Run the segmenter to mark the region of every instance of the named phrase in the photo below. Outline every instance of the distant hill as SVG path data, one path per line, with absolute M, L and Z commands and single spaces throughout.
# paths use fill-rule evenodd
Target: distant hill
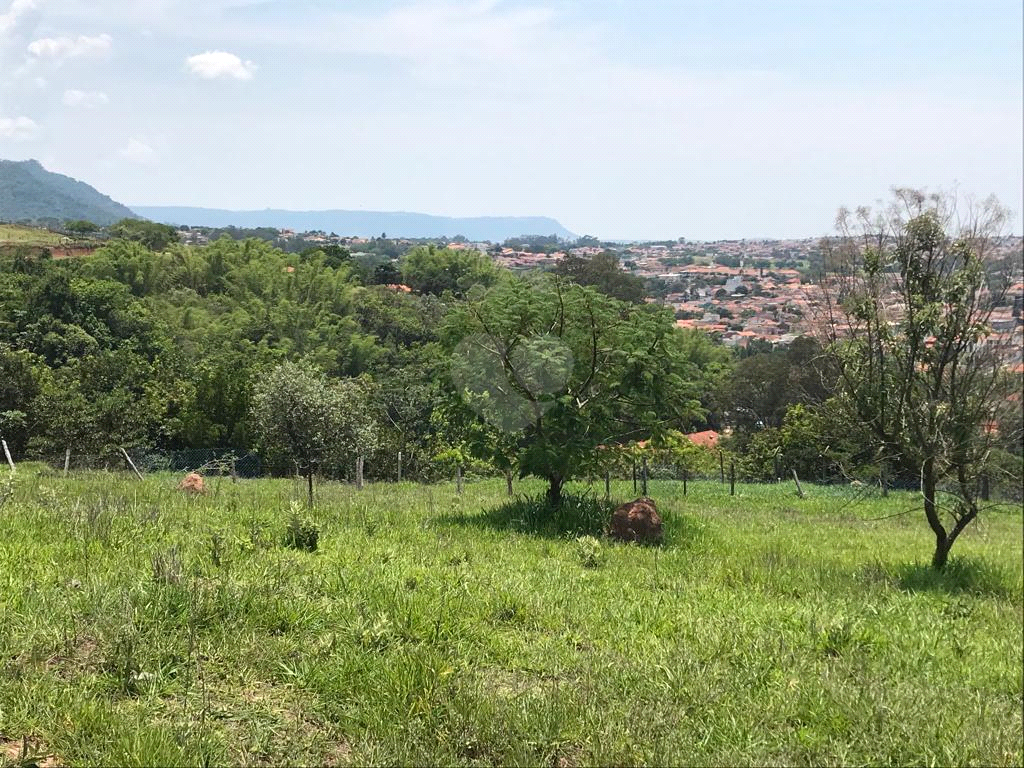
M 90 185 L 67 176 L 50 172 L 35 160 L 19 161 L 0 160 L 0 221 L 14 222 L 54 219 L 59 221 L 84 219 L 100 225 L 108 225 L 126 218 L 139 218 L 129 208 L 100 193 Z
M 322 231 L 351 236 L 372 237 L 386 233 L 389 237 L 432 238 L 463 236 L 470 240 L 499 242 L 509 238 L 527 235 L 554 235 L 566 239 L 577 239 L 575 235 L 554 219 L 545 217 L 480 217 L 454 218 L 416 213 L 338 210 L 308 211 L 293 211 L 272 209 L 239 211 L 188 207 L 156 207 L 134 206 L 133 210 L 142 217 L 166 224 L 214 227 L 233 226 L 243 228 L 270 227 L 300 231 Z

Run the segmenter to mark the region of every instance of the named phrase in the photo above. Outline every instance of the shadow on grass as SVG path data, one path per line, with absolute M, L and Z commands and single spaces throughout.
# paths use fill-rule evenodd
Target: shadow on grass
M 949 561 L 944 570 L 938 571 L 929 564 L 914 563 L 897 566 L 893 574 L 897 586 L 902 589 L 918 592 L 941 592 L 949 594 L 970 594 L 1007 599 L 1020 598 L 1020 588 L 1007 570 L 989 561 L 957 558 Z
M 434 519 L 439 523 L 468 526 L 560 538 L 586 535 L 601 536 L 617 504 L 587 493 L 563 493 L 562 505 L 553 508 L 543 496 L 517 496 L 498 506 L 480 512 L 442 515 Z
M 561 506 L 552 508 L 543 496 L 518 496 L 499 506 L 478 512 L 442 515 L 433 519 L 440 524 L 474 527 L 499 531 L 509 531 L 550 538 L 568 538 L 588 535 L 598 537 L 604 536 L 614 510 L 622 502 L 605 500 L 591 493 L 564 493 Z M 674 514 L 666 516 L 663 511 L 664 537 L 662 546 L 702 540 L 707 532 L 691 520 Z

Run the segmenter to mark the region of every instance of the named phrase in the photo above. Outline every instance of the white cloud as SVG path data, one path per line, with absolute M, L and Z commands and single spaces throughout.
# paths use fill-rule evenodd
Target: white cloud
M 39 126 L 30 118 L 23 116 L 12 118 L 0 117 L 0 139 L 9 139 L 15 141 L 21 141 L 33 139 L 39 134 Z
M 109 103 L 109 98 L 104 92 L 90 92 L 72 89 L 64 92 L 62 99 L 62 103 L 66 106 L 78 106 L 90 108 L 100 106 Z
M 5 14 L 0 15 L 0 35 L 5 35 L 16 27 L 23 18 L 36 8 L 35 4 L 33 0 L 13 0 L 8 10 Z
M 258 66 L 250 61 L 242 61 L 237 55 L 223 51 L 208 51 L 187 58 L 185 64 L 187 70 L 193 74 L 205 79 L 213 79 L 225 77 L 241 80 L 250 80 Z
M 34 56 L 41 58 L 63 59 L 82 56 L 104 54 L 111 48 L 112 40 L 110 35 L 105 33 L 95 36 L 80 35 L 76 37 L 64 36 L 53 38 L 43 38 L 32 41 L 28 46 L 28 51 Z
M 154 161 L 156 157 L 155 151 L 148 145 L 134 138 L 129 141 L 127 145 L 120 150 L 119 155 L 123 158 L 136 163 L 148 163 Z

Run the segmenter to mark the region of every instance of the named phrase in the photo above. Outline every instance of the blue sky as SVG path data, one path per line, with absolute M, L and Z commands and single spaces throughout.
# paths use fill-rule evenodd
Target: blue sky
M 37 158 L 49 168 L 81 178 L 126 204 L 408 210 L 447 215 L 549 215 L 574 231 L 612 238 L 814 237 L 829 232 L 837 207 L 875 203 L 894 185 L 958 190 L 978 198 L 994 193 L 1017 213 L 1012 229 L 1020 233 L 1024 206 L 1023 7 L 1019 2 L 923 0 L 899 2 L 592 2 L 492 0 L 334 3 L 314 0 L 0 0 L 0 158 Z

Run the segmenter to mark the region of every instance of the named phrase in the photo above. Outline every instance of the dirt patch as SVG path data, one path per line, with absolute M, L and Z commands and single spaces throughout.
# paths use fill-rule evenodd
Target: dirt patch
M 46 746 L 41 740 L 31 737 L 25 737 L 18 739 L 9 739 L 0 733 L 0 768 L 57 768 L 60 764 L 56 756 L 50 753 Z
M 82 636 L 75 639 L 67 650 L 52 656 L 46 661 L 46 668 L 55 670 L 61 677 L 67 679 L 98 663 L 97 653 L 100 646 L 94 638 L 87 636 Z
M 322 763 L 329 768 L 339 768 L 350 765 L 353 751 L 348 741 L 344 739 L 334 744 L 325 756 Z

